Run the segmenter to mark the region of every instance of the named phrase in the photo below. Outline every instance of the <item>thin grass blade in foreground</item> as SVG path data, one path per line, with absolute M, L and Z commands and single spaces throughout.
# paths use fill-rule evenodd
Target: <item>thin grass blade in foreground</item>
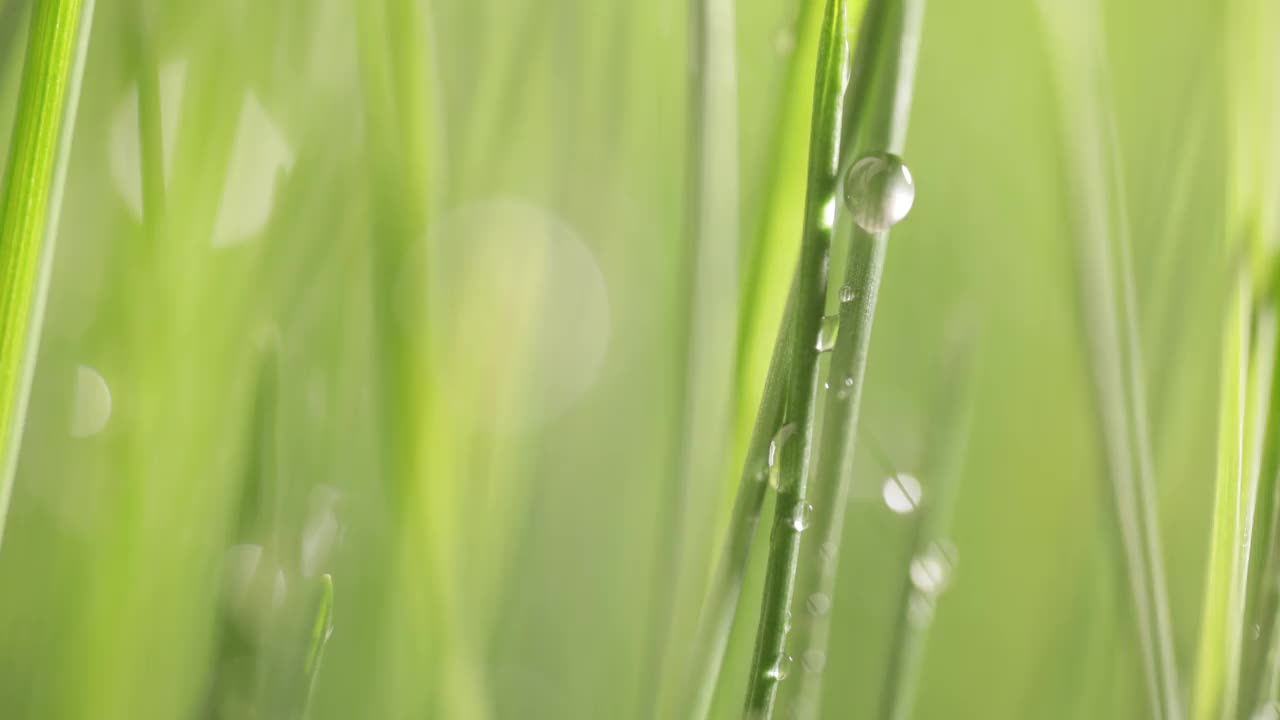
M 1075 215 L 1079 292 L 1108 479 L 1112 489 L 1119 544 L 1125 557 L 1152 717 L 1177 719 L 1184 715 L 1175 659 L 1151 459 L 1143 361 L 1140 353 L 1133 269 L 1116 142 L 1108 108 L 1101 49 L 1097 44 L 1100 15 L 1094 4 L 1077 5 L 1042 2 L 1041 11 L 1064 119 L 1064 152 L 1068 168 L 1072 210 Z
M 94 0 L 43 0 L 34 4 L 22 81 L 0 205 L 0 539 L 4 529 L 40 333 L 45 298 L 67 164 L 71 146 Z
M 839 293 L 839 331 L 830 362 L 821 439 L 812 481 L 813 530 L 805 553 L 790 570 L 798 573 L 794 592 L 805 601 L 806 610 L 797 614 L 793 647 L 804 657 L 825 659 L 830 629 L 829 612 L 835 592 L 837 561 L 857 440 L 862 384 L 868 360 L 873 319 L 888 238 L 887 226 L 873 233 L 852 222 L 846 222 L 850 246 L 843 284 Z M 845 98 L 840 167 L 851 168 L 863 153 L 900 153 L 904 145 L 924 11 L 923 0 L 883 0 L 869 3 L 861 27 L 851 82 Z M 801 663 L 801 676 L 789 697 L 799 718 L 815 716 L 820 710 L 822 662 Z

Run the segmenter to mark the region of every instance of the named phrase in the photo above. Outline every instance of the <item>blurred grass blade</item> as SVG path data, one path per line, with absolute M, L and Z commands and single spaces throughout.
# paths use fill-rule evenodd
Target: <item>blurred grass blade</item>
M 1102 51 L 1097 40 L 1101 23 L 1096 6 L 1041 2 L 1041 14 L 1064 121 L 1064 149 L 1075 228 L 1079 291 L 1101 435 L 1114 504 L 1120 546 L 1125 557 L 1153 718 L 1180 718 L 1183 712 L 1172 638 L 1150 449 L 1143 362 L 1140 353 L 1133 270 L 1118 152 L 1104 81 Z
M 892 658 L 883 695 L 884 709 L 880 716 L 886 720 L 909 720 L 913 715 L 933 607 L 951 578 L 956 560 L 950 538 L 972 419 L 977 369 L 968 346 L 955 361 L 938 408 L 922 470 L 929 483 L 929 490 L 922 499 L 911 565 L 906 570 L 897 620 L 892 642 Z M 935 584 L 931 587 L 920 587 L 921 579 Z
M 835 591 L 838 552 L 823 552 L 823 548 L 838 548 L 842 538 L 844 518 L 856 444 L 863 382 L 868 359 L 873 321 L 889 231 L 871 234 L 840 215 L 838 221 L 850 242 L 839 312 L 839 332 L 829 365 L 829 392 L 823 413 L 822 435 L 811 485 L 812 524 L 806 553 L 790 570 L 797 573 L 794 592 L 803 598 L 823 597 L 822 605 L 829 607 Z M 850 83 L 844 99 L 839 167 L 848 167 L 861 155 L 869 151 L 900 153 L 904 146 L 924 11 L 922 0 L 881 0 L 869 2 L 862 21 Z M 798 653 L 826 653 L 830 629 L 830 613 L 798 613 L 791 643 Z M 794 683 L 796 715 L 809 718 L 820 711 L 821 675 L 801 667 L 802 677 Z
M 327 573 L 319 578 L 320 586 L 316 594 L 313 616 L 314 620 L 310 628 L 309 640 L 302 670 L 305 678 L 305 695 L 303 718 L 309 717 L 311 704 L 314 696 L 324 649 L 333 631 L 333 603 L 334 593 L 332 577 Z
M 749 562 L 749 554 L 768 486 L 768 458 L 775 433 L 782 425 L 786 402 L 784 380 L 790 374 L 789 347 L 786 340 L 790 337 L 793 301 L 788 301 L 762 396 L 723 547 L 703 603 L 693 647 L 694 654 L 681 707 L 689 709 L 689 717 L 700 720 L 710 712 Z
M 841 98 L 844 90 L 847 47 L 847 9 L 843 0 L 828 1 L 818 45 L 804 223 L 789 336 L 782 338 L 790 355 L 789 375 L 783 379 L 787 400 L 782 422 L 773 432 L 794 422 L 798 435 L 777 448 L 778 495 L 766 570 L 764 594 L 751 664 L 744 712 L 747 716 L 764 720 L 771 717 L 779 684 L 790 662 L 784 651 L 800 535 L 807 522 L 805 496 L 810 451 L 814 435 L 814 417 L 818 371 L 817 343 L 825 301 L 832 229 L 824 219 L 825 207 L 834 199 L 840 152 Z
M 641 682 L 646 703 L 658 703 L 659 717 L 672 714 L 660 704 L 685 683 L 688 645 L 674 640 L 690 636 L 698 619 L 697 607 L 677 605 L 687 598 L 702 599 L 710 558 L 688 549 L 710 546 L 706 518 L 719 504 L 726 455 L 731 445 L 732 380 L 735 361 L 740 234 L 739 195 L 737 54 L 734 0 L 696 0 L 689 5 L 690 43 L 688 206 L 680 291 L 688 311 L 677 347 L 683 368 L 676 397 L 683 404 L 672 471 L 663 485 L 666 497 L 658 505 L 672 526 L 660 533 L 653 581 L 652 627 L 665 629 L 654 633 L 648 669 L 657 684 Z
M 1229 309 L 1223 342 L 1218 440 L 1218 464 L 1213 515 L 1213 531 L 1202 616 L 1195 693 L 1194 718 L 1198 720 L 1235 718 L 1244 615 L 1244 570 L 1247 566 L 1245 517 L 1249 500 L 1245 479 L 1244 450 L 1245 445 L 1250 321 L 1250 291 L 1247 275 L 1242 274 Z
M 34 5 L 18 103 L 0 204 L 0 536 L 2 540 L 34 369 L 63 190 L 73 134 L 93 10 L 94 0 L 45 0 Z

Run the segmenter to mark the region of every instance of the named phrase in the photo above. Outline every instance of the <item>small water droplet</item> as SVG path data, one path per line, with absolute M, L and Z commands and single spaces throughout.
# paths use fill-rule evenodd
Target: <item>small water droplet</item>
M 784 614 L 784 623 L 783 625 L 784 633 L 789 633 L 792 627 L 792 613 L 788 609 Z
M 819 673 L 824 669 L 827 658 L 823 651 L 815 649 L 809 649 L 802 656 L 802 665 L 807 672 L 814 673 Z
M 816 348 L 819 353 L 829 352 L 834 348 L 838 333 L 840 317 L 834 314 L 825 316 L 821 319 L 820 329 L 816 345 Z
M 918 480 L 909 474 L 898 473 L 885 480 L 882 489 L 882 497 L 887 507 L 896 514 L 907 514 L 913 512 L 919 504 L 922 496 L 922 489 Z
M 776 681 L 780 681 L 786 678 L 790 671 L 793 661 L 792 657 L 785 654 L 780 654 L 776 659 L 772 666 L 766 672 L 766 676 Z
M 911 561 L 909 573 L 912 584 L 922 593 L 936 594 L 942 591 L 948 584 L 955 566 L 956 554 L 953 546 L 947 542 L 933 542 L 926 550 Z
M 851 377 L 846 377 L 842 383 L 847 387 L 852 387 L 854 384 L 854 379 Z
M 1261 628 L 1259 624 L 1252 624 L 1252 633 L 1255 640 L 1260 639 L 1261 637 Z
M 810 526 L 813 507 L 811 504 L 802 502 L 796 506 L 792 519 L 792 527 L 797 532 L 802 532 Z
M 112 395 L 106 380 L 95 369 L 85 366 L 78 366 L 76 374 L 69 431 L 72 438 L 86 438 L 100 433 L 109 420 L 112 412 Z
M 915 192 L 913 179 L 909 170 L 900 157 L 889 153 L 871 153 L 854 162 L 845 173 L 843 183 L 844 202 L 859 227 L 870 233 L 883 232 L 899 222 L 907 215 L 913 204 Z
M 820 617 L 825 615 L 830 611 L 831 605 L 831 599 L 824 593 L 818 592 L 809 596 L 806 605 L 810 614 L 815 617 Z
M 910 595 L 907 609 L 909 622 L 918 627 L 926 626 L 932 622 L 935 609 L 935 602 L 932 595 L 914 591 Z
M 839 295 L 839 299 L 841 303 L 848 303 L 853 301 L 857 296 L 854 286 L 846 284 L 840 288 Z
M 782 450 L 789 439 L 794 435 L 796 428 L 795 423 L 788 423 L 778 430 L 771 441 L 769 446 L 767 458 L 768 477 L 770 485 L 776 490 L 780 490 L 782 486 L 782 480 L 779 465 Z

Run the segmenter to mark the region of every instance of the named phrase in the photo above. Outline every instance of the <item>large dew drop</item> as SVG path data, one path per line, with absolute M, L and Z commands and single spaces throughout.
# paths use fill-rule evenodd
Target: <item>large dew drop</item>
M 97 434 L 103 430 L 111 416 L 112 410 L 112 398 L 110 389 L 105 379 L 94 368 L 79 366 L 76 372 L 73 407 L 70 418 L 69 434 L 75 438 L 86 438 Z
M 882 497 L 887 507 L 896 514 L 907 514 L 913 512 L 921 501 L 922 489 L 920 482 L 913 476 L 903 473 L 898 473 L 885 480 L 882 489 Z
M 845 173 L 843 181 L 843 196 L 845 204 L 857 225 L 869 233 L 884 232 L 902 220 L 909 212 L 913 204 L 915 192 L 912 175 L 900 157 L 889 153 L 872 153 L 861 158 L 852 164 Z

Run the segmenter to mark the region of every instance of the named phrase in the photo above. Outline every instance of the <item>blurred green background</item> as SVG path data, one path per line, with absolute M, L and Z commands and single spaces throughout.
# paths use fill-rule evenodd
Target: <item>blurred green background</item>
M 666 667 L 653 654 L 667 632 L 679 655 L 697 618 L 701 577 L 717 550 L 738 459 L 688 495 L 673 488 L 685 409 L 689 58 L 686 0 L 432 0 L 419 5 L 421 26 L 391 14 L 383 39 L 361 16 L 368 0 L 241 0 L 97 4 L 35 389 L 0 567 L 0 718 L 277 717 L 227 662 L 227 633 L 249 635 L 282 664 L 319 572 L 334 578 L 334 624 L 316 686 L 311 718 L 644 718 Z M 1145 694 L 1111 516 L 1081 326 L 1059 103 L 1040 7 L 1012 0 L 928 4 L 906 159 L 917 182 L 916 207 L 892 235 L 867 380 L 860 454 L 843 549 L 823 716 L 872 717 L 908 538 L 879 495 L 886 475 L 918 471 L 958 335 L 974 344 L 979 378 L 954 532 L 959 564 L 936 608 L 915 715 L 920 718 L 1126 718 L 1142 716 Z M 1225 130 L 1220 3 L 1127 0 L 1104 4 L 1097 19 L 1131 222 L 1159 496 L 1179 663 L 1190 676 L 1208 544 L 1220 314 Z M 788 73 L 813 74 L 798 42 L 800 0 L 736 2 L 742 268 L 746 273 L 772 187 L 800 185 L 805 137 L 780 138 Z M 749 578 L 714 714 L 738 717 L 760 593 L 759 569 Z M 796 246 L 779 246 L 751 315 L 744 357 L 769 353 Z M 25 33 L 26 0 L 0 0 L 0 128 L 9 128 Z M 752 417 L 762 379 L 754 369 L 733 399 L 736 425 Z M 147 213 L 147 163 L 163 177 L 163 219 Z M 695 528 L 673 557 L 661 548 L 682 521 Z M 161 122 L 140 140 L 140 112 Z M 1056 14 L 1087 13 L 1086 4 L 1061 3 Z M 245 545 L 262 547 L 245 571 Z M 387 96 L 411 108 L 388 114 Z M 742 298 L 722 297 L 730 317 Z

